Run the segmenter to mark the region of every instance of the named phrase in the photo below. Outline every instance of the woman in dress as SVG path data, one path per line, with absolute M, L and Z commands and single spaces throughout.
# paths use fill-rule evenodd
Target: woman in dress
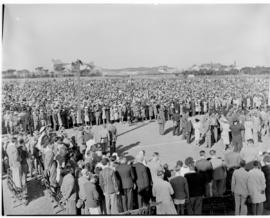
M 199 142 L 201 137 L 201 124 L 200 120 L 196 118 L 194 124 L 193 122 L 193 126 L 195 133 L 195 145 L 198 146 L 199 146 Z
M 253 139 L 253 123 L 250 115 L 248 115 L 245 122 L 244 121 L 245 133 L 245 141 L 247 142 L 248 139 Z
M 227 150 L 229 147 L 230 141 L 229 137 L 230 127 L 229 121 L 226 119 L 224 115 L 223 114 L 220 120 L 219 120 L 221 132 L 221 137 L 222 141 L 225 146 L 225 150 Z
M 103 105 L 102 110 L 102 117 L 103 125 L 105 123 L 106 119 L 106 109 L 105 105 Z M 107 120 L 107 122 L 108 122 L 108 121 Z

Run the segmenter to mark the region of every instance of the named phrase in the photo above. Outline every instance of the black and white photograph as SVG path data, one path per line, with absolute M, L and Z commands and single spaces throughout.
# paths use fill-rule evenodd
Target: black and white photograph
M 2 13 L 1 108 L 1 174 L 2 216 L 28 216 L 92 215 L 107 216 L 162 215 L 197 216 L 270 215 L 270 4 L 263 3 L 219 4 L 210 3 L 140 4 L 135 2 L 126 4 L 92 3 L 55 3 L 1 4 Z

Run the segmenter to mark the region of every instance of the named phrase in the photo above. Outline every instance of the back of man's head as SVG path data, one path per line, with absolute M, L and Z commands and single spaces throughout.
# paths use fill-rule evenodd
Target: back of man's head
M 209 152 L 211 156 L 213 156 L 217 153 L 216 152 L 215 150 L 210 150 L 210 152 Z
M 246 161 L 245 160 L 241 160 L 240 163 L 240 167 L 245 167 L 246 165 Z
M 203 150 L 202 149 L 199 153 L 200 157 L 205 157 L 205 151 Z
M 260 166 L 260 165 L 259 161 L 255 160 L 253 163 L 253 166 L 257 168 L 261 167 Z
M 254 140 L 252 139 L 248 139 L 247 141 L 248 145 L 253 145 L 254 144 Z
M 189 157 L 185 159 L 185 165 L 189 167 L 193 167 L 194 165 L 194 159 L 191 157 Z
M 101 162 L 103 166 L 107 166 L 109 162 L 108 158 L 103 158 L 101 161 Z

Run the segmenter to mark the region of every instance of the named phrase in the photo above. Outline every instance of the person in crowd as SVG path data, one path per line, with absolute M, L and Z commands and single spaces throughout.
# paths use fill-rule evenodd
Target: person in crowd
M 61 192 L 63 196 L 64 197 L 60 200 L 66 205 L 66 214 L 71 215 L 77 215 L 76 203 L 77 193 L 74 175 L 74 170 L 71 165 L 72 164 L 67 164 L 65 168 L 63 180 L 61 186 Z
M 230 142 L 229 134 L 230 130 L 230 126 L 229 122 L 224 115 L 222 115 L 219 121 L 220 125 L 221 133 L 221 137 L 223 144 L 224 146 L 225 144 L 225 151 L 229 148 Z
M 224 162 L 227 169 L 226 186 L 226 191 L 231 191 L 231 181 L 233 173 L 235 169 L 239 168 L 241 159 L 240 153 L 236 152 L 235 152 L 233 147 L 232 147 L 228 149 L 224 156 Z
M 181 166 L 178 165 L 180 164 L 176 164 L 175 171 L 175 176 L 170 179 L 170 183 L 172 187 L 174 192 L 173 197 L 173 199 L 177 212 L 178 215 L 184 215 L 184 208 L 186 200 L 187 199 L 189 199 L 189 191 L 188 184 L 186 178 L 180 175 Z
M 21 164 L 20 177 L 20 181 L 23 192 L 23 194 L 24 204 L 26 205 L 28 204 L 27 195 L 28 197 L 27 181 L 28 165 L 27 160 L 29 155 L 26 148 L 25 143 L 23 138 L 20 138 L 19 141 L 18 145 L 18 149 L 19 159 Z
M 100 144 L 102 149 L 102 153 L 106 155 L 107 153 L 107 147 L 110 140 L 110 134 L 105 123 L 102 125 L 102 129 L 100 131 Z
M 260 168 L 260 164 L 258 161 L 254 161 L 253 164 L 253 169 L 248 172 L 248 189 L 251 200 L 252 206 L 252 215 L 262 215 L 263 213 L 263 202 L 266 201 L 266 197 L 265 193 L 266 183 L 265 177 L 263 173 Z
M 166 122 L 165 118 L 164 109 L 162 108 L 160 108 L 157 116 L 157 121 L 159 125 L 159 134 L 162 135 L 164 134 L 165 122 Z
M 266 201 L 264 203 L 264 208 L 269 210 L 270 208 L 270 155 L 268 154 L 263 158 L 264 166 L 263 165 L 262 170 L 264 174 L 266 181 L 266 187 L 265 191 L 266 197 Z
M 153 195 L 156 199 L 157 200 L 155 201 L 160 203 L 156 206 L 157 210 L 157 215 L 173 215 L 177 214 L 173 201 L 172 197 L 171 197 L 174 193 L 173 189 L 170 183 L 166 181 L 163 180 L 163 171 L 161 170 L 160 169 L 157 173 L 157 177 L 156 181 L 153 185 L 153 189 L 152 191 Z
M 8 144 L 7 148 L 7 152 L 9 163 L 9 164 L 11 170 L 13 181 L 16 187 L 21 188 L 22 188 L 21 179 L 21 161 L 19 153 L 17 147 L 17 139 L 16 137 L 12 137 L 11 141 L 12 142 Z
M 243 148 L 240 153 L 241 159 L 245 160 L 246 162 L 246 170 L 250 171 L 253 167 L 253 162 L 259 158 L 259 152 L 258 148 L 254 143 L 253 139 L 248 139 L 247 141 L 247 145 L 243 147 Z
M 79 190 L 78 193 L 79 199 L 83 202 L 84 202 L 82 206 L 81 213 L 82 215 L 86 215 L 89 214 L 89 207 L 86 207 L 86 201 L 87 197 L 86 192 L 89 190 L 85 190 L 85 184 L 89 181 L 90 173 L 88 170 L 89 169 L 83 169 L 82 168 L 81 175 L 78 179 L 78 186 Z
M 133 210 L 133 199 L 134 201 L 133 194 L 133 189 L 136 188 L 135 183 L 134 183 L 136 178 L 135 175 L 134 170 L 131 166 L 127 164 L 127 159 L 124 157 L 123 156 L 120 160 L 120 165 L 116 167 L 116 172 L 120 180 L 121 186 L 121 190 L 120 192 L 122 199 L 123 208 L 124 212 L 129 210 Z
M 240 168 L 235 170 L 233 173 L 232 177 L 231 188 L 232 193 L 233 191 L 235 202 L 235 215 L 247 215 L 247 208 L 246 204 L 247 198 L 249 194 L 248 187 L 248 173 L 245 169 L 246 162 L 244 161 L 246 160 L 241 160 L 240 163 Z
M 195 145 L 198 146 L 199 146 L 200 141 L 201 137 L 201 123 L 199 119 L 197 118 L 195 118 L 195 122 L 193 124 L 195 139 Z
M 99 194 L 96 188 L 95 182 L 96 184 L 96 178 L 94 174 L 90 174 L 89 176 L 89 180 L 86 181 L 83 185 L 85 192 L 85 210 L 88 210 L 89 214 L 92 215 L 100 215 L 101 213 L 101 209 L 99 203 Z
M 195 166 L 196 170 L 200 173 L 204 174 L 206 179 L 205 196 L 212 196 L 212 193 L 211 184 L 210 184 L 212 180 L 213 175 L 213 169 L 212 165 L 210 161 L 206 159 L 206 155 L 204 150 L 201 150 L 199 154 L 200 155 L 200 159 L 196 161 Z
M 230 128 L 232 135 L 232 146 L 233 146 L 235 151 L 238 152 L 240 152 L 243 146 L 243 131 L 245 130 L 243 125 L 241 124 L 237 118 L 235 118 L 233 119 L 233 123 L 230 127 Z
M 133 165 L 135 172 L 136 180 L 135 182 L 137 190 L 136 189 L 137 194 L 138 206 L 140 208 L 144 206 L 148 205 L 151 197 L 151 175 L 149 172 L 148 168 L 143 163 L 143 157 L 138 155 L 136 158 L 136 163 L 133 164 Z
M 110 155 L 111 155 L 116 152 L 116 146 L 117 134 L 117 130 L 116 126 L 112 123 L 108 126 L 109 136 L 110 134 L 109 141 L 110 151 Z
M 173 133 L 174 137 L 176 135 L 177 137 L 180 133 L 180 118 L 181 118 L 178 110 L 175 110 L 175 113 L 173 115 Z
M 118 208 L 117 197 L 119 194 L 119 187 L 116 176 L 114 171 L 109 165 L 109 161 L 107 158 L 103 158 L 102 160 L 102 164 L 104 167 L 100 173 L 99 176 L 99 182 L 103 192 L 105 196 L 106 206 L 106 211 L 107 215 L 116 214 L 120 213 L 119 212 Z
M 188 157 L 185 161 L 186 165 L 190 168 L 190 172 L 186 173 L 185 177 L 187 181 L 189 189 L 189 196 L 187 210 L 188 208 L 188 214 L 191 215 L 201 215 L 202 213 L 202 198 L 205 192 L 205 184 L 206 182 L 205 177 L 202 173 L 195 172 L 195 165 L 194 161 L 192 157 Z
M 216 155 L 216 151 L 214 150 L 210 150 L 210 157 L 211 155 L 210 161 L 213 169 L 213 173 L 212 188 L 213 196 L 223 196 L 226 186 L 226 170 L 225 165 L 221 158 L 218 158 Z
M 159 154 L 158 152 L 154 152 L 152 158 L 148 163 L 147 165 L 150 170 L 151 174 L 151 176 L 153 183 L 154 183 L 157 178 L 157 171 L 162 170 L 163 168 L 159 158 Z

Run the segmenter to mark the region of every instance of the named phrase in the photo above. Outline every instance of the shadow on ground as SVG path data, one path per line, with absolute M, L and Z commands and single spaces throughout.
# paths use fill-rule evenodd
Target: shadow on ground
M 128 152 L 127 151 L 134 147 L 138 146 L 140 143 L 140 141 L 135 142 L 137 143 L 133 143 L 131 144 L 126 146 L 122 145 L 119 145 L 117 148 L 117 154 L 120 156 L 124 156 L 126 157 L 128 161 L 133 159 L 135 157 L 131 156 L 127 156 Z
M 27 182 L 28 196 L 29 204 L 32 200 L 33 201 L 39 198 L 44 196 L 44 192 L 45 188 L 41 183 L 41 181 L 36 179 L 33 179 Z

